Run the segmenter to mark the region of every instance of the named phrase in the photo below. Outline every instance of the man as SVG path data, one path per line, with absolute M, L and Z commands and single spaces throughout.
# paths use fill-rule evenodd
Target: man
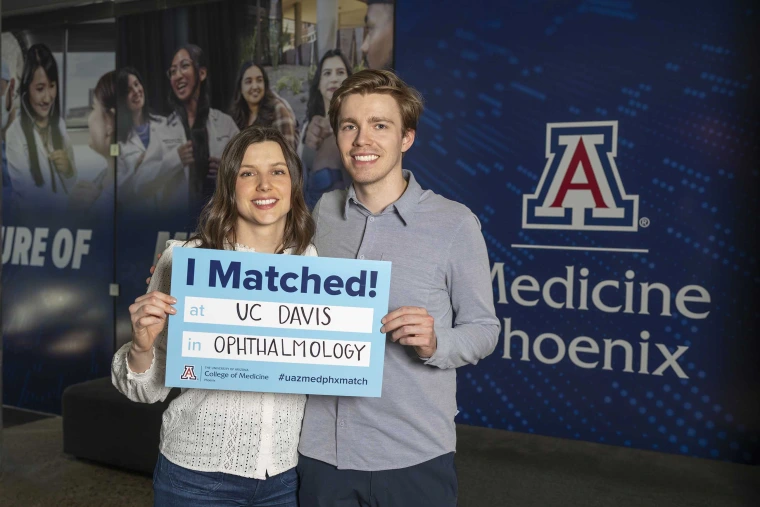
M 320 256 L 392 261 L 392 273 L 389 312 L 382 320 L 381 332 L 388 333 L 381 398 L 310 396 L 306 408 L 299 449 L 300 507 L 378 506 L 443 507 L 456 505 L 457 483 L 454 465 L 456 398 L 456 367 L 476 363 L 493 351 L 498 340 L 499 322 L 495 315 L 487 251 L 477 218 L 464 206 L 421 188 L 410 171 L 402 170 L 402 155 L 412 147 L 422 106 L 420 95 L 390 71 L 365 70 L 348 77 L 334 94 L 328 113 L 343 163 L 353 180 L 352 187 L 323 195 L 313 212 L 317 227 L 315 242 Z
M 383 69 L 390 68 L 393 63 L 394 10 L 393 0 L 367 0 L 367 13 L 365 17 L 365 35 L 361 48 L 367 67 L 373 69 Z

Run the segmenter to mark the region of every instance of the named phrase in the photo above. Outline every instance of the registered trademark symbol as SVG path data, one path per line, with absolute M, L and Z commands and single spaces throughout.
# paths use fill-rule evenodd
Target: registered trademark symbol
M 645 217 L 644 217 L 639 220 L 639 224 L 642 228 L 646 228 L 649 227 L 650 223 L 651 223 L 649 218 Z

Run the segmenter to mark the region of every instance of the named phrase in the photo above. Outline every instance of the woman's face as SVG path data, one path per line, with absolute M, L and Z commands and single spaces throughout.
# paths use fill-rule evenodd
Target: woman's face
M 241 93 L 248 104 L 256 106 L 260 103 L 265 93 L 265 86 L 263 74 L 259 68 L 255 66 L 251 66 L 244 73 L 241 84 Z
M 111 140 L 114 129 L 114 118 L 104 108 L 98 99 L 93 96 L 93 108 L 88 118 L 89 137 L 89 146 L 96 152 L 104 156 L 109 156 Z
M 128 77 L 128 86 L 127 103 L 130 110 L 133 113 L 140 112 L 143 108 L 145 103 L 144 90 L 142 85 L 137 77 L 131 74 Z
M 279 233 L 284 233 L 287 215 L 291 208 L 291 176 L 282 149 L 278 143 L 273 141 L 265 141 L 248 146 L 238 171 L 235 190 L 235 198 L 238 215 L 237 223 L 238 231 L 242 227 L 266 228 L 275 227 Z
M 333 94 L 347 77 L 347 70 L 343 61 L 339 56 L 334 56 L 326 59 L 323 63 L 319 83 L 319 90 L 324 100 L 328 103 L 331 101 Z
M 52 111 L 57 95 L 57 82 L 49 80 L 47 75 L 42 67 L 38 67 L 34 72 L 29 91 L 29 99 L 32 110 L 39 121 L 48 118 Z
M 206 75 L 205 68 L 200 68 L 198 77 L 196 75 L 195 68 L 189 54 L 186 49 L 182 49 L 174 55 L 171 66 L 167 72 L 173 92 L 177 98 L 182 102 L 186 102 L 191 98 L 196 87 L 198 78 L 203 81 Z

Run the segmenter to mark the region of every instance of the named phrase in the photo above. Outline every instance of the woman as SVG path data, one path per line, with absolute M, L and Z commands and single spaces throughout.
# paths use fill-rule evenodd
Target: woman
M 307 106 L 307 117 L 299 145 L 298 152 L 304 166 L 304 189 L 307 205 L 312 209 L 323 193 L 334 189 L 345 188 L 350 184 L 350 177 L 344 168 L 327 115 L 333 94 L 351 72 L 350 63 L 338 48 L 326 52 L 320 61 L 310 87 L 309 100 Z
M 92 191 L 97 199 L 96 206 L 100 204 L 113 206 L 114 184 L 115 170 L 114 158 L 110 152 L 110 146 L 116 142 L 116 110 L 117 106 L 116 85 L 116 72 L 112 71 L 102 75 L 93 91 L 93 107 L 88 117 L 89 147 L 104 158 L 106 167 L 92 183 L 93 187 Z M 75 189 L 76 194 L 79 184 Z
M 317 252 L 310 243 L 315 228 L 301 194 L 300 163 L 294 150 L 279 132 L 273 129 L 248 128 L 233 138 L 222 155 L 215 192 L 201 214 L 197 232 L 188 242 L 170 241 L 156 268 L 146 295 L 138 298 L 130 308 L 134 338 L 116 353 L 112 365 L 112 377 L 115 386 L 133 401 L 151 403 L 165 399 L 171 389 L 164 386 L 168 315 L 176 313 L 175 301 L 169 294 L 172 252 L 176 246 L 313 256 Z M 297 447 L 306 396 L 300 395 L 194 389 L 185 389 L 171 402 L 163 417 L 159 459 L 154 472 L 154 505 L 226 505 L 240 498 L 240 505 L 251 505 L 244 500 L 254 496 L 252 505 L 296 506 L 297 473 Z M 275 204 L 256 204 L 257 200 L 275 200 Z M 263 169 L 256 172 L 250 165 Z
M 163 159 L 169 156 L 165 141 L 166 122 L 164 117 L 153 114 L 147 102 L 142 78 L 139 72 L 130 66 L 119 70 L 117 81 L 118 111 L 118 121 L 117 130 L 119 145 L 119 154 L 117 164 L 118 187 L 120 201 L 127 204 L 137 205 L 142 209 L 159 209 L 163 202 L 161 198 L 162 185 L 161 166 Z
M 297 125 L 295 116 L 286 102 L 271 90 L 268 76 L 262 67 L 252 62 L 248 62 L 242 65 L 236 80 L 237 84 L 230 109 L 230 113 L 238 127 L 242 129 L 249 126 L 273 127 L 280 131 L 287 141 L 295 148 L 297 140 Z
M 74 162 L 73 149 L 66 130 L 65 122 L 60 113 L 60 101 L 58 93 L 58 71 L 56 62 L 50 50 L 44 44 L 35 44 L 27 50 L 20 86 L 21 107 L 19 116 L 6 131 L 6 146 L 9 176 L 15 193 L 22 204 L 36 207 L 47 204 L 60 207 L 68 205 L 70 193 L 74 187 L 77 177 Z
M 230 116 L 210 107 L 208 68 L 206 56 L 202 49 L 191 44 L 182 47 L 174 54 L 171 65 L 167 72 L 171 88 L 169 101 L 175 111 L 167 118 L 166 137 L 169 154 L 164 159 L 161 166 L 162 200 L 172 204 L 175 209 L 186 208 L 189 204 L 191 212 L 199 209 L 213 192 L 221 155 L 226 145 L 239 130 Z

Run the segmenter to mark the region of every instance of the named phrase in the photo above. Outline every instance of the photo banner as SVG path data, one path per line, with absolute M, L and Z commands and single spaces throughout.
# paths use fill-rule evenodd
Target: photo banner
M 118 17 L 119 120 L 117 131 L 119 154 L 117 161 L 116 274 L 120 290 L 116 311 L 118 346 L 132 339 L 128 308 L 135 298 L 145 293 L 147 272 L 170 239 L 187 240 L 196 228 L 199 212 L 215 188 L 217 168 L 225 146 L 236 133 L 249 125 L 277 128 L 303 160 L 303 186 L 308 206 L 312 207 L 323 193 L 351 184 L 340 158 L 326 112 L 333 91 L 352 73 L 367 67 L 384 68 L 393 66 L 394 3 L 382 2 L 320 0 L 319 12 L 316 0 L 293 3 L 270 0 L 252 1 L 223 0 Z M 187 107 L 197 99 L 198 111 Z M 219 27 L 224 26 L 225 37 L 219 37 Z
M 109 110 L 116 102 L 113 83 L 115 63 L 115 24 L 112 20 L 88 24 L 71 24 L 64 27 L 2 32 L 2 73 L 0 77 L 2 120 L 2 263 L 3 403 L 40 412 L 60 413 L 63 389 L 73 384 L 108 375 L 113 351 L 113 301 L 110 290 L 113 279 L 114 225 L 113 221 L 115 168 L 109 151 L 116 120 Z

